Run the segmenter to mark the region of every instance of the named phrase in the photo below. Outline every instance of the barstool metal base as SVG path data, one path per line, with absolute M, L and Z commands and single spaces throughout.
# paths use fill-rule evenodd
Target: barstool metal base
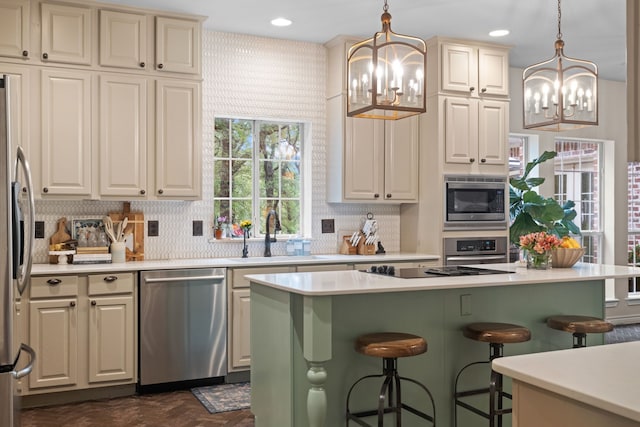
M 377 427 L 383 427 L 384 419 L 384 415 L 390 413 L 395 413 L 396 426 L 401 427 L 402 413 L 403 409 L 432 423 L 432 426 L 435 427 L 435 405 L 433 397 L 429 390 L 421 383 L 413 379 L 400 376 L 397 370 L 397 358 L 383 358 L 383 374 L 368 375 L 360 378 L 350 388 L 347 396 L 346 407 L 346 426 L 348 427 L 351 420 L 361 426 L 368 427 L 373 427 L 361 418 L 373 416 L 377 416 Z M 385 378 L 380 389 L 378 400 L 378 408 L 374 410 L 370 410 L 353 413 L 350 410 L 350 400 L 351 394 L 355 387 L 362 381 L 371 378 Z M 401 381 L 406 381 L 417 385 L 427 393 L 432 407 L 432 416 L 425 413 L 402 402 L 401 395 Z
M 484 364 L 489 364 L 496 358 L 502 357 L 503 353 L 503 344 L 497 343 L 490 343 L 490 353 L 488 361 L 479 361 L 470 363 L 463 367 L 458 373 L 455 380 L 454 391 L 454 400 L 455 404 L 454 413 L 454 426 L 457 427 L 458 409 L 459 406 L 472 412 L 489 420 L 489 427 L 502 427 L 502 415 L 512 413 L 512 408 L 503 408 L 504 398 L 512 399 L 512 395 L 503 391 L 503 375 L 491 369 L 491 374 L 489 387 L 462 391 L 458 392 L 458 383 L 463 372 L 468 368 L 472 366 Z M 466 397 L 489 393 L 489 412 L 484 411 L 460 399 Z

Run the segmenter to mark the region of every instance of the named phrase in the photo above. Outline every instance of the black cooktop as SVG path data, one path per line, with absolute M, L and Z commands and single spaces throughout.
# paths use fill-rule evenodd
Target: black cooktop
M 396 268 L 392 266 L 381 265 L 379 266 L 373 266 L 367 270 L 368 273 L 384 275 L 402 278 L 422 278 L 443 277 L 466 276 L 481 275 L 504 274 L 512 273 L 512 271 L 499 270 L 495 269 L 463 266 L 449 266 L 429 267 L 407 268 Z

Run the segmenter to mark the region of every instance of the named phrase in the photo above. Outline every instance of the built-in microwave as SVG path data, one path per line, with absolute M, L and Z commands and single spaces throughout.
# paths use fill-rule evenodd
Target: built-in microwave
M 472 175 L 446 175 L 445 180 L 445 214 L 444 228 L 449 229 L 459 228 L 464 229 L 476 228 L 489 229 L 507 229 L 507 208 L 508 194 L 506 177 L 498 176 Z

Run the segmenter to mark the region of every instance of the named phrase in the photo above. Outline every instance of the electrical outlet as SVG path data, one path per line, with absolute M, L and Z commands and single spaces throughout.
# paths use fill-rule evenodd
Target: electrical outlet
M 45 225 L 44 221 L 35 221 L 34 233 L 34 237 L 37 239 L 44 239 L 45 237 Z
M 192 223 L 192 235 L 195 236 L 203 236 L 203 221 L 201 220 L 194 220 Z
M 472 310 L 471 306 L 472 302 L 472 298 L 471 294 L 463 294 L 461 295 L 460 296 L 460 315 L 463 316 L 467 316 L 472 314 Z
M 322 233 L 334 233 L 335 231 L 335 226 L 334 219 L 322 219 L 321 222 Z
M 149 220 L 148 223 L 148 233 L 147 233 L 149 237 L 155 237 L 159 236 L 159 221 L 155 220 Z

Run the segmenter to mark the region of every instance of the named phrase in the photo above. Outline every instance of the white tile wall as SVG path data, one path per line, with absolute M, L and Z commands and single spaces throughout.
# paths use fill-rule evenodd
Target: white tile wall
M 213 220 L 211 183 L 213 179 L 212 156 L 213 120 L 216 115 L 225 116 L 303 121 L 311 126 L 312 156 L 312 253 L 335 253 L 338 249 L 338 230 L 355 230 L 368 211 L 373 213 L 379 224 L 381 240 L 387 251 L 399 251 L 400 216 L 398 207 L 355 204 L 326 204 L 326 184 L 325 84 L 327 69 L 325 48 L 319 44 L 271 39 L 245 35 L 204 31 L 203 39 L 203 200 L 195 202 L 132 202 L 131 210 L 144 212 L 145 220 L 159 220 L 159 237 L 145 237 L 145 259 L 228 257 L 241 256 L 242 242 L 211 242 Z M 45 221 L 45 239 L 37 239 L 34 262 L 47 262 L 48 237 L 55 233 L 56 221 L 63 216 L 100 217 L 110 212 L 122 210 L 122 204 L 118 202 L 84 201 L 36 201 L 37 220 Z M 321 219 L 334 218 L 336 234 L 321 234 Z M 205 236 L 192 237 L 192 220 L 204 220 Z M 261 256 L 264 248 L 261 241 L 249 241 L 249 256 Z M 272 244 L 272 254 L 285 255 L 284 242 Z

